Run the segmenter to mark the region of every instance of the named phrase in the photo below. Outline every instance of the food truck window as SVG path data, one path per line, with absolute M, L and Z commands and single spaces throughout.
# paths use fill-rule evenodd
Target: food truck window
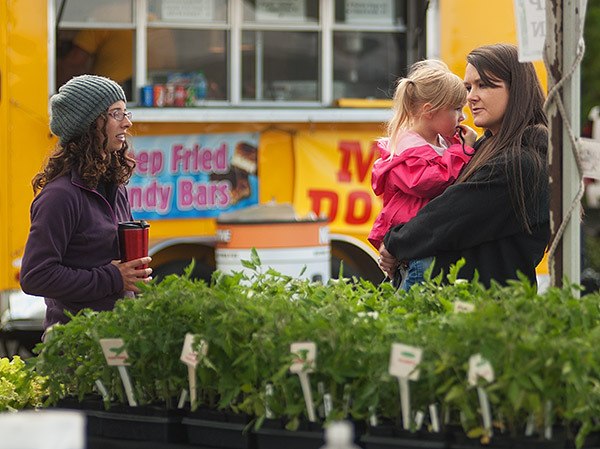
M 147 22 L 148 26 L 147 57 L 148 68 L 147 75 L 147 83 L 151 85 L 165 85 L 167 106 L 171 106 L 170 102 L 175 102 L 173 90 L 185 89 L 185 99 L 181 101 L 188 107 L 214 100 L 223 101 L 228 99 L 228 45 L 229 27 L 228 20 L 229 2 L 225 0 L 149 0 L 148 5 Z M 152 41 L 151 32 L 163 34 Z M 155 47 L 162 47 L 159 54 Z M 176 106 L 182 106 L 178 98 Z M 193 92 L 192 99 L 189 92 Z
M 319 0 L 243 0 L 243 26 L 241 51 L 242 81 L 241 91 L 243 100 L 287 102 L 293 101 L 316 102 L 320 101 L 320 27 Z
M 72 77 L 86 72 L 110 77 L 121 84 L 130 99 L 131 94 L 134 54 L 134 8 L 132 0 L 55 0 L 54 10 L 56 11 L 56 80 L 57 88 Z
M 144 88 L 164 87 L 173 102 L 173 88 L 186 88 L 186 101 L 172 106 L 207 106 L 306 103 L 310 105 L 330 105 L 340 98 L 390 98 L 395 79 L 403 74 L 409 64 L 423 55 L 414 49 L 424 47 L 424 33 L 407 33 L 416 24 L 408 18 L 423 15 L 419 0 L 150 0 L 143 2 L 131 0 L 51 0 L 56 12 L 56 88 L 75 75 L 90 73 L 111 77 L 123 85 L 129 99 L 141 106 L 158 106 L 142 103 Z M 136 6 L 146 4 L 145 12 L 136 10 Z
M 300 101 L 315 102 L 319 100 L 319 38 L 317 32 L 264 31 L 244 31 L 243 38 L 242 76 L 242 99 L 249 100 Z
M 61 22 L 100 22 L 118 24 L 116 23 L 129 24 L 133 23 L 134 11 L 133 2 L 130 0 L 55 0 L 55 9 L 57 16 Z
M 197 86 L 199 78 L 203 78 L 206 85 L 202 93 L 196 92 L 196 102 L 201 102 L 213 100 L 226 100 L 228 96 L 227 32 L 223 30 L 202 30 L 166 28 L 148 28 L 147 62 L 148 66 L 147 82 L 151 85 L 161 84 L 170 89 L 174 86 L 180 86 L 185 85 L 186 89 L 193 85 Z
M 334 98 L 346 97 L 361 98 L 392 98 L 395 79 L 402 75 L 407 65 L 406 19 L 407 15 L 407 0 L 335 0 L 335 11 L 333 64 L 334 70 Z
M 334 36 L 334 98 L 391 98 L 393 94 L 394 83 L 406 65 L 406 52 L 402 50 L 406 47 L 405 34 L 393 33 L 382 33 L 351 31 L 335 31 Z

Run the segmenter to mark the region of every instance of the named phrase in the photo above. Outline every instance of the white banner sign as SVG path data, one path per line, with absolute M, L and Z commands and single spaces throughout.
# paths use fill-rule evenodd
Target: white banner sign
M 305 0 L 256 0 L 256 20 L 260 22 L 267 21 L 287 21 L 302 22 L 306 20 L 305 4 Z
M 163 0 L 161 10 L 162 20 L 185 21 L 211 21 L 214 17 L 214 0 Z
M 519 51 L 519 61 L 524 62 L 542 60 L 546 29 L 545 0 L 514 0 L 516 25 Z

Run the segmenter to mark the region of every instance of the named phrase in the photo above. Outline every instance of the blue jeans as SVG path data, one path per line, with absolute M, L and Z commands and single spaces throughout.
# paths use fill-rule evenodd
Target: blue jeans
M 424 274 L 426 270 L 430 267 L 433 262 L 432 256 L 427 258 L 410 260 L 408 263 L 408 270 L 402 270 L 402 281 L 400 285 L 400 288 L 408 292 L 412 286 L 416 284 L 424 282 Z

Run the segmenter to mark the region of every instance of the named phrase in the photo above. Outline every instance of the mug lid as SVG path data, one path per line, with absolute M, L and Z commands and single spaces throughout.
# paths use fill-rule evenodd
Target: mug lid
M 143 229 L 148 228 L 150 227 L 149 223 L 144 220 L 137 220 L 133 221 L 118 222 L 119 229 Z

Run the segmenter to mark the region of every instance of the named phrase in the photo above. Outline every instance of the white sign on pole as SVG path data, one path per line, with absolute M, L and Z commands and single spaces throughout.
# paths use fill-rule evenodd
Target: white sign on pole
M 545 0 L 514 0 L 514 6 L 519 52 L 519 62 L 525 62 L 542 60 L 546 29 Z
M 600 180 L 600 141 L 586 138 L 579 138 L 578 141 L 580 146 L 579 153 L 584 177 Z

